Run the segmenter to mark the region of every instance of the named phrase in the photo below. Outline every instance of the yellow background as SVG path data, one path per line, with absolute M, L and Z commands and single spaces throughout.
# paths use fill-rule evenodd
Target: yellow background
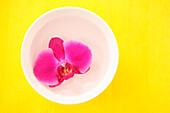
M 170 0 L 0 0 L 0 113 L 170 113 Z M 112 82 L 104 92 L 95 98 L 87 102 L 76 105 L 63 105 L 52 102 L 39 95 L 28 83 L 21 68 L 21 46 L 25 33 L 34 20 L 47 11 L 64 6 L 73 6 L 85 8 L 95 13 L 104 19 L 112 29 L 116 37 L 118 43 L 120 56 L 119 64 L 117 72 Z

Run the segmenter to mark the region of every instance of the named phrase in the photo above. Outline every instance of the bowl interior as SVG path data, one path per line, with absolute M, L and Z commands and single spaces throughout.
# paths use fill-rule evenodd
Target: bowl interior
M 49 12 L 45 14 L 35 21 L 29 29 L 26 35 L 23 43 L 22 52 L 22 63 L 25 74 L 29 82 L 33 87 L 37 91 L 42 95 L 51 100 L 62 103 L 58 101 L 67 101 L 71 102 L 74 98 L 82 96 L 88 94 L 93 91 L 101 84 L 103 80 L 107 78 L 106 76 L 112 76 L 108 74 L 111 64 L 110 66 L 111 57 L 115 53 L 110 51 L 110 38 L 114 38 L 112 33 L 108 29 L 105 23 L 95 15 L 85 10 L 73 8 L 65 8 L 61 9 L 55 10 Z M 59 86 L 54 88 L 50 88 L 42 84 L 34 77 L 33 70 L 33 66 L 36 58 L 40 52 L 48 47 L 49 40 L 53 37 L 57 37 L 55 36 L 59 37 L 65 41 L 70 40 L 76 40 L 88 45 L 92 52 L 92 62 L 90 70 L 86 74 L 80 75 L 76 75 L 71 79 L 65 81 Z

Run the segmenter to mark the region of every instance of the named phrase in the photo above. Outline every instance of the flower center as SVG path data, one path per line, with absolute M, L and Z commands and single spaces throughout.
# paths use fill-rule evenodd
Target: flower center
M 63 62 L 65 63 L 61 63 L 58 67 L 57 70 L 59 75 L 57 75 L 61 78 L 66 79 L 71 78 L 68 76 L 71 76 L 69 75 L 73 73 L 73 68 L 71 64 L 67 62 Z

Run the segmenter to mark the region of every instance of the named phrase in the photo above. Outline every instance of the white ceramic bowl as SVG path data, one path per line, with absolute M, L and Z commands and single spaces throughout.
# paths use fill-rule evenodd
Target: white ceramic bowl
M 101 93 L 105 90 L 112 80 L 114 76 L 117 69 L 119 56 L 117 43 L 114 35 L 112 31 L 105 21 L 95 14 L 85 9 L 74 7 L 61 7 L 63 8 L 58 8 L 50 11 L 46 13 L 41 16 L 31 25 L 26 34 L 23 41 L 21 53 L 21 57 L 22 67 L 27 80 L 30 84 L 39 94 L 48 99 L 57 103 L 66 104 L 76 104 L 80 103 L 85 102 L 95 97 Z M 92 51 L 92 62 L 90 70 L 85 74 L 81 76 L 76 74 L 73 78 L 63 82 L 60 86 L 54 88 L 50 88 L 40 83 L 34 76 L 33 72 L 33 68 L 34 62 L 37 56 L 43 49 L 48 48 L 48 43 L 50 39 L 55 36 L 61 37 L 64 41 L 71 40 L 76 40 L 81 42 L 89 46 Z

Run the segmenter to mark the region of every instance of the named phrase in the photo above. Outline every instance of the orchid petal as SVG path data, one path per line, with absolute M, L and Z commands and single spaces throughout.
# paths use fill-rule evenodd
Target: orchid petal
M 89 47 L 79 42 L 75 41 L 69 41 L 65 43 L 64 44 L 65 54 L 67 61 L 71 63 L 74 67 L 75 69 L 75 73 L 80 74 L 87 72 L 90 66 L 92 58 L 92 53 L 90 49 L 88 48 Z
M 42 51 L 38 56 L 35 62 L 33 70 L 35 77 L 41 82 L 46 85 L 54 85 L 59 83 L 59 81 L 57 75 L 57 69 L 56 69 L 58 65 L 58 62 L 54 55 L 52 50 L 51 49 L 47 49 L 43 51 Z
M 64 41 L 61 39 L 57 37 L 53 38 L 52 38 L 49 43 L 49 48 L 51 48 L 53 50 L 54 54 L 58 61 L 61 61 L 65 59 L 65 54 L 63 44 Z

